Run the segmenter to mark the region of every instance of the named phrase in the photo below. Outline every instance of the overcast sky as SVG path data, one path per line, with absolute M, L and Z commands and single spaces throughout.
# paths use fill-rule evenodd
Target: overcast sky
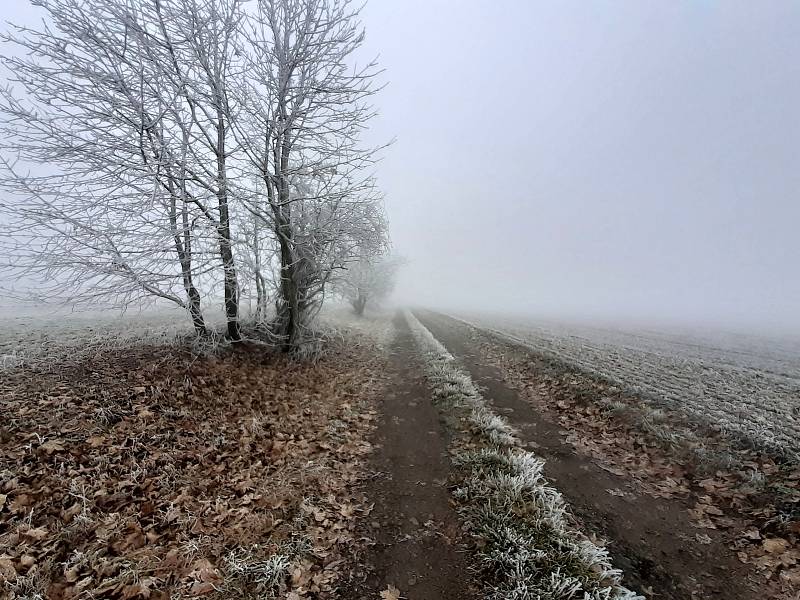
M 697 1 L 371 0 L 363 12 L 368 54 L 379 54 L 388 85 L 376 102 L 381 112 L 368 137 L 376 143 L 397 137 L 377 172 L 385 193 L 396 251 L 409 259 L 398 288 L 399 300 L 437 306 L 494 308 L 545 316 L 720 323 L 750 328 L 800 330 L 800 1 Z M 4 19 L 25 24 L 41 13 L 22 0 L 4 2 Z
M 410 259 L 398 291 L 399 298 L 421 304 L 501 307 L 545 315 L 723 322 L 741 326 L 800 329 L 800 2 L 624 1 L 371 0 L 363 14 L 370 51 L 379 53 L 388 85 L 377 102 L 382 114 L 370 134 L 377 141 L 397 136 L 378 172 L 387 200 L 396 250 Z

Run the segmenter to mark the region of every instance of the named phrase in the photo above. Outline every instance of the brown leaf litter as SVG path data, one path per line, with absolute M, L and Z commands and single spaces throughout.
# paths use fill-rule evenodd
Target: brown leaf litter
M 111 350 L 47 372 L 28 367 L 4 372 L 0 385 L 4 418 L 0 428 L 0 589 L 12 598 L 39 594 L 50 599 L 89 598 L 241 597 L 287 593 L 294 598 L 334 598 L 356 539 L 353 533 L 356 520 L 370 511 L 356 484 L 360 480 L 375 415 L 373 404 L 382 358 L 369 344 L 339 344 L 312 365 L 247 347 L 215 358 L 198 358 L 176 348 L 144 347 Z

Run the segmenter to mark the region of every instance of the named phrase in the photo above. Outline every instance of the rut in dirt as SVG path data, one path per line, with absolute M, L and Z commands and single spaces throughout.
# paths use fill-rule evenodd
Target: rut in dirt
M 469 565 L 462 542 L 463 534 L 446 485 L 451 463 L 447 452 L 448 440 L 437 411 L 431 403 L 432 394 L 422 378 L 422 367 L 409 329 L 401 314 L 393 319 L 397 334 L 390 352 L 390 381 L 381 407 L 382 415 L 374 440 L 376 448 L 369 467 L 376 475 L 367 486 L 366 494 L 375 504 L 365 526 L 370 528 L 361 533 L 376 540 L 364 558 L 363 581 L 352 585 L 345 598 L 380 598 L 379 593 L 393 586 L 408 600 L 457 600 L 477 597 L 470 585 Z
M 520 432 L 520 438 L 533 446 L 534 452 L 546 460 L 545 473 L 549 481 L 562 493 L 586 531 L 596 533 L 609 539 L 608 549 L 616 566 L 624 571 L 626 585 L 655 598 L 673 600 L 694 600 L 698 598 L 721 600 L 763 600 L 758 584 L 750 580 L 752 574 L 721 541 L 714 539 L 709 545 L 694 542 L 697 531 L 691 526 L 686 505 L 678 500 L 657 499 L 637 493 L 626 479 L 603 470 L 589 458 L 579 455 L 564 439 L 565 432 L 557 425 L 547 420 L 531 405 L 505 384 L 499 370 L 485 363 L 477 345 L 470 339 L 468 327 L 455 320 L 429 311 L 415 311 L 416 316 L 468 371 L 477 385 L 486 389 L 485 398 Z M 608 491 L 620 489 L 627 490 L 623 498 Z

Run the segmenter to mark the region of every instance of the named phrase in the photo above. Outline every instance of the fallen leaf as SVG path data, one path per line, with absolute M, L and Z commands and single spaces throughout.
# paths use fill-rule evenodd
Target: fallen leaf
M 708 545 L 712 543 L 712 539 L 706 534 L 702 534 L 698 533 L 695 537 L 699 543 L 704 545 Z
M 401 594 L 400 590 L 394 586 L 390 584 L 387 589 L 380 592 L 380 598 L 383 600 L 400 600 Z
M 746 539 L 753 540 L 760 540 L 761 536 L 759 530 L 755 528 L 750 528 L 743 533 L 742 537 Z
M 22 534 L 34 540 L 40 541 L 48 536 L 48 531 L 46 527 L 40 527 L 36 528 L 32 528 L 27 530 Z
M 0 557 L 0 580 L 5 581 L 15 581 L 17 574 L 12 559 L 6 556 L 2 556 L 4 557 Z
M 310 570 L 311 564 L 304 561 L 304 563 L 293 570 L 291 574 L 291 579 L 293 587 L 302 587 L 308 584 L 312 575 Z
M 23 567 L 29 568 L 36 564 L 36 561 L 34 557 L 30 555 L 23 555 L 20 560 L 21 563 Z
M 214 566 L 206 559 L 199 559 L 192 565 L 193 569 L 189 575 L 203 583 L 212 583 L 222 580 L 221 576 Z
M 789 547 L 789 543 L 786 539 L 780 538 L 769 538 L 762 541 L 762 546 L 766 552 L 773 554 L 779 553 L 783 553 Z
M 800 568 L 797 568 L 789 570 L 785 570 L 781 572 L 780 576 L 782 580 L 794 586 L 800 586 Z
M 39 447 L 46 451 L 48 455 L 57 452 L 65 451 L 64 447 L 59 440 L 53 439 L 47 441 Z
M 196 596 L 206 595 L 215 591 L 214 585 L 209 582 L 195 582 L 190 589 L 190 594 Z

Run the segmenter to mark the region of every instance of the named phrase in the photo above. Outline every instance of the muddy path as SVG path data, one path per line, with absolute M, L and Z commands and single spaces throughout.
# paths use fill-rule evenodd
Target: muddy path
M 448 441 L 437 411 L 431 403 L 431 392 L 422 379 L 422 370 L 410 331 L 401 314 L 394 319 L 397 335 L 390 351 L 389 383 L 381 408 L 382 416 L 373 440 L 377 448 L 371 459 L 370 469 L 374 475 L 365 491 L 374 504 L 373 510 L 362 525 L 361 535 L 375 542 L 358 562 L 363 565 L 350 587 L 341 597 L 349 599 L 380 598 L 379 594 L 393 586 L 408 600 L 451 600 L 477 598 L 474 590 L 470 588 L 469 565 L 462 543 L 462 532 L 446 486 L 450 465 L 447 449 Z
M 675 600 L 713 599 L 726 600 L 765 599 L 763 590 L 751 578 L 751 573 L 712 531 L 710 543 L 698 543 L 698 530 L 691 526 L 688 512 L 689 506 L 677 499 L 656 499 L 637 492 L 630 480 L 606 471 L 589 458 L 578 454 L 564 439 L 566 432 L 559 425 L 548 420 L 530 404 L 504 383 L 502 374 L 482 358 L 479 347 L 470 337 L 468 328 L 457 321 L 428 311 L 414 311 L 418 318 L 431 332 L 468 370 L 476 384 L 485 388 L 485 397 L 520 433 L 520 437 L 547 461 L 545 475 L 562 492 L 586 530 L 606 538 L 615 565 L 625 571 L 625 583 L 648 597 Z

